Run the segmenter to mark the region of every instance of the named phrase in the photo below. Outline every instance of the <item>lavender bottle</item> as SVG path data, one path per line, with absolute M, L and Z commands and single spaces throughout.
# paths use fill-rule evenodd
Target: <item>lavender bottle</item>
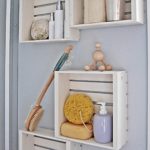
M 99 143 L 104 143 L 102 144 L 108 143 L 112 141 L 112 115 L 108 114 L 106 108 L 106 103 L 102 102 L 98 104 L 100 104 L 100 112 L 97 114 L 95 114 L 93 122 L 94 136 L 95 141 Z

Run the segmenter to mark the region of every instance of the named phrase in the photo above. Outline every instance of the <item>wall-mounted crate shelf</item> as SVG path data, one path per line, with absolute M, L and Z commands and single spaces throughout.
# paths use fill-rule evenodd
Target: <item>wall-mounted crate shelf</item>
M 99 28 L 103 27 L 124 26 L 129 25 L 142 24 L 143 22 L 143 0 L 126 0 L 126 4 L 125 15 L 124 20 L 121 21 L 105 22 L 88 24 L 84 24 L 84 20 L 83 13 L 84 10 L 83 5 L 84 0 L 62 0 L 64 1 L 65 11 L 65 24 L 64 35 L 64 39 L 60 39 L 48 40 L 50 39 L 44 40 L 32 40 L 31 38 L 30 31 L 31 25 L 33 21 L 40 18 L 44 18 L 49 19 L 50 13 L 50 12 L 54 12 L 56 8 L 56 1 L 58 0 L 20 0 L 20 18 L 19 25 L 20 23 L 19 32 L 19 39 L 20 43 L 37 43 L 56 42 L 77 41 L 79 40 L 79 29 Z
M 115 150 L 118 150 L 126 143 L 127 139 L 127 76 L 126 72 L 122 71 L 118 71 L 102 72 L 97 71 L 93 72 L 93 71 L 88 72 L 84 71 L 61 71 L 55 73 L 55 136 L 62 139 L 71 141 L 83 144 L 104 148 Z M 79 140 L 65 137 L 60 134 L 60 128 L 62 123 L 66 122 L 64 115 L 63 109 L 65 101 L 69 94 L 73 94 L 71 93 L 85 93 L 90 96 L 93 100 L 94 101 L 103 101 L 111 103 L 113 103 L 113 107 L 110 108 L 110 112 L 112 112 L 113 116 L 113 140 L 111 143 L 105 144 L 100 144 L 95 142 L 94 139 L 86 140 Z
M 53 42 L 62 42 L 71 41 L 75 41 L 79 40 L 79 31 L 75 29 L 71 29 L 70 26 L 70 1 L 68 0 L 62 0 L 64 1 L 65 11 L 65 20 L 64 35 L 64 39 L 60 39 L 48 40 L 50 39 L 44 40 L 33 40 L 31 39 L 30 30 L 33 20 L 44 18 L 49 20 L 50 16 L 50 13 L 55 11 L 56 7 L 56 4 L 57 0 L 20 0 L 20 13 L 19 26 L 19 39 L 20 43 L 35 43 L 40 42 L 38 43 Z
M 52 149 L 57 150 L 69 150 L 74 149 L 70 147 L 74 144 L 70 145 L 72 144 L 68 141 L 62 140 L 54 137 L 54 132 L 48 129 L 44 129 L 40 128 L 38 129 L 36 130 L 38 131 L 33 132 L 29 132 L 25 130 L 20 130 L 19 133 L 19 150 L 54 150 Z
M 70 0 L 71 2 L 71 10 L 70 8 L 71 14 L 71 28 L 81 29 L 98 28 L 105 27 L 122 26 L 130 25 L 143 24 L 143 12 L 144 14 L 143 7 L 143 0 L 126 0 L 126 3 L 124 16 L 124 20 L 120 21 L 104 22 L 88 24 L 84 24 L 84 0 Z M 77 10 L 79 11 L 76 11 Z

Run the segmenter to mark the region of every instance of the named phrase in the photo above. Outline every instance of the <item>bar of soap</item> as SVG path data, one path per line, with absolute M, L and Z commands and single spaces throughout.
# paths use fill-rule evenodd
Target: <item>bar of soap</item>
M 64 122 L 61 126 L 61 135 L 71 138 L 83 140 L 87 140 L 91 138 L 93 135 L 93 131 L 92 133 L 93 129 L 92 124 L 86 124 L 87 128 L 86 129 L 84 125 L 77 125 L 67 122 L 65 124 Z

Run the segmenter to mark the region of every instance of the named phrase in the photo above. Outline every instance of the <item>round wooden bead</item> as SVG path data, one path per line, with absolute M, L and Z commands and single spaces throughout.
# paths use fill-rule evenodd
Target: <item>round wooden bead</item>
M 106 65 L 106 70 L 110 71 L 111 69 L 112 71 L 112 66 L 110 65 Z
M 96 61 L 102 61 L 104 59 L 104 55 L 101 51 L 97 50 L 96 50 L 93 55 L 93 59 Z
M 83 68 L 87 71 L 90 71 L 91 69 L 89 65 L 87 65 Z
M 105 71 L 106 67 L 103 65 L 102 65 L 98 67 L 98 70 L 103 71 Z

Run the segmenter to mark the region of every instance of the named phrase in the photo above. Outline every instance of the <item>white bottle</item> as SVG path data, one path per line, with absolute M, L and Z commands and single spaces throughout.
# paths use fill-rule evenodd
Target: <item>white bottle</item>
M 64 31 L 64 13 L 63 9 L 62 2 L 61 0 L 58 0 L 55 13 L 55 38 L 58 39 L 63 39 L 64 35 L 63 37 Z
M 54 39 L 55 33 L 55 24 L 54 17 L 54 13 L 51 13 L 50 15 L 49 28 L 49 39 Z

